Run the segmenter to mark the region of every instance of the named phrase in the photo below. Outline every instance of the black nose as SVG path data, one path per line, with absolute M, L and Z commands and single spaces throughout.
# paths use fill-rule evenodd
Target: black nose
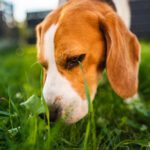
M 61 113 L 62 109 L 58 106 L 51 106 L 50 109 L 50 121 L 53 122 L 54 122 L 60 118 Z

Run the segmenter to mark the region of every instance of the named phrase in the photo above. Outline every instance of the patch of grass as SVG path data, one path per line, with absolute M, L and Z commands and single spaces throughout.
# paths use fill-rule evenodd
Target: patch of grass
M 39 112 L 46 111 L 46 106 L 41 96 L 41 66 L 36 61 L 36 51 L 34 46 L 26 46 L 5 52 L 0 52 L 0 62 L 1 66 L 0 71 L 0 149 L 9 149 L 13 150 L 18 149 L 42 150 L 57 149 L 63 150 L 80 149 L 98 149 L 102 150 L 111 149 L 129 149 L 133 150 L 142 149 L 150 149 L 150 74 L 150 62 L 149 64 L 150 56 L 150 42 L 146 42 L 142 41 L 142 56 L 139 77 L 139 97 L 132 103 L 128 104 L 114 93 L 110 86 L 105 73 L 102 81 L 100 82 L 96 97 L 93 104 L 92 117 L 89 115 L 77 123 L 69 126 L 60 121 L 54 124 L 49 122 L 49 120 L 45 121 L 38 116 Z M 47 118 L 49 118 L 49 114 L 47 111 Z M 87 97 L 88 95 L 88 89 L 87 91 Z
M 83 75 L 84 85 L 86 96 L 88 104 L 88 121 L 87 123 L 85 136 L 83 145 L 83 149 L 88 149 L 89 146 L 88 145 L 89 137 L 90 139 L 90 141 L 92 141 L 91 148 L 93 149 L 97 149 L 96 146 L 96 132 L 95 127 L 94 112 L 93 105 L 90 95 L 90 93 L 87 81 L 85 76 L 84 75 L 84 69 L 81 63 L 79 62 L 80 67 Z M 91 138 L 90 138 L 90 134 L 93 137 Z

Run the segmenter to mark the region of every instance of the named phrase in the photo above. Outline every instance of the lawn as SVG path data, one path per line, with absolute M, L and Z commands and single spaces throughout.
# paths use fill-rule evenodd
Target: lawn
M 141 42 L 142 48 L 142 56 L 139 77 L 139 97 L 129 104 L 116 95 L 111 88 L 108 82 L 106 74 L 104 72 L 104 78 L 99 84 L 98 92 L 93 104 L 94 112 L 75 124 L 71 125 L 65 125 L 61 120 L 56 123 L 51 123 L 46 119 L 41 119 L 38 114 L 47 110 L 41 95 L 42 87 L 42 71 L 41 67 L 36 60 L 36 51 L 35 46 L 28 45 L 22 46 L 24 47 L 0 51 L 0 150 L 6 149 L 15 150 L 23 150 L 27 149 L 32 150 L 50 150 L 48 149 L 61 150 L 83 149 L 88 150 L 96 149 L 105 150 L 114 150 L 112 149 L 127 150 L 150 149 L 150 42 L 146 41 Z

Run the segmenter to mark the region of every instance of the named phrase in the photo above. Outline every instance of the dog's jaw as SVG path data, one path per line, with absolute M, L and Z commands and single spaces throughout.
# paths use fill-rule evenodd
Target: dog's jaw
M 44 47 L 45 57 L 48 63 L 48 66 L 47 75 L 44 87 L 43 92 L 44 97 L 49 107 L 56 104 L 60 106 L 62 110 L 61 114 L 62 114 L 63 117 L 65 117 L 65 122 L 68 123 L 72 123 L 76 122 L 85 116 L 88 112 L 88 105 L 87 100 L 83 100 L 79 95 L 73 88 L 68 80 L 58 71 L 54 55 L 55 51 L 55 45 L 54 41 L 56 30 L 57 32 L 58 25 L 54 25 L 54 23 L 48 30 L 45 35 L 44 42 Z M 57 101 L 57 97 L 59 97 L 59 101 Z

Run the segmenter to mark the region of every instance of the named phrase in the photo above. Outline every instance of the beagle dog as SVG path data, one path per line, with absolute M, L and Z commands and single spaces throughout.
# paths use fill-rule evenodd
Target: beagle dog
M 129 14 L 125 15 L 126 12 L 122 12 L 123 15 L 117 13 L 119 9 L 119 2 L 115 7 L 115 1 L 107 0 L 70 0 L 62 5 L 47 16 L 36 28 L 37 36 L 38 62 L 44 67 L 44 83 L 43 94 L 47 104 L 50 109 L 50 115 L 52 120 L 56 120 L 60 116 L 65 118 L 65 122 L 70 124 L 78 121 L 88 114 L 88 104 L 84 88 L 84 82 L 83 73 L 80 68 L 79 61 L 82 64 L 85 78 L 86 78 L 89 88 L 91 98 L 93 101 L 97 90 L 98 82 L 101 78 L 102 72 L 106 68 L 108 79 L 114 91 L 121 97 L 126 98 L 133 96 L 137 92 L 138 86 L 138 73 L 140 54 L 140 45 L 138 40 L 134 34 L 128 29 L 130 22 L 131 21 L 123 19 L 129 18 Z M 126 2 L 124 0 L 118 0 Z

